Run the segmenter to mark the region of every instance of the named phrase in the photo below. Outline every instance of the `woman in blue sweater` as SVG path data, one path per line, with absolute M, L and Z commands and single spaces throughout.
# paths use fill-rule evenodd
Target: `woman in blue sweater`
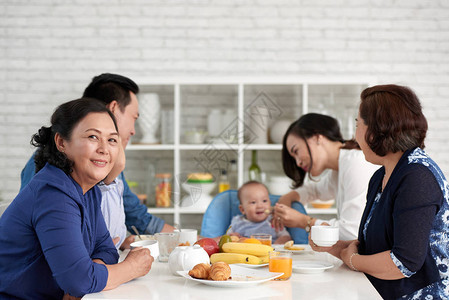
M 100 208 L 101 194 L 96 184 L 107 176 L 114 165 L 118 152 L 119 136 L 114 116 L 102 103 L 91 99 L 80 99 L 65 103 L 58 107 L 51 118 L 51 127 L 43 127 L 32 137 L 32 144 L 38 147 L 35 158 L 37 173 L 26 187 L 21 191 L 1 217 L 0 224 L 0 298 L 47 299 L 60 299 L 65 296 L 80 297 L 86 294 L 113 288 L 124 282 L 146 274 L 150 270 L 153 259 L 147 249 L 132 250 L 123 263 L 117 264 L 118 255 L 105 224 Z
M 369 184 L 366 206 L 359 229 L 358 240 L 338 243 L 328 251 L 339 257 L 353 270 L 364 272 L 373 285 L 384 299 L 449 299 L 449 293 L 449 236 L 449 185 L 442 172 L 435 162 L 423 151 L 427 125 L 419 100 L 413 91 L 406 87 L 394 85 L 381 85 L 365 89 L 362 93 L 357 123 L 356 138 L 368 162 L 383 166 L 373 176 Z

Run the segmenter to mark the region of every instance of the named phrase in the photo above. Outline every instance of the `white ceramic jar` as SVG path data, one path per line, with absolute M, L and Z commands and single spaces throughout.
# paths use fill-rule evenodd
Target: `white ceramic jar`
M 168 261 L 170 270 L 173 274 L 178 275 L 177 271 L 187 271 L 191 270 L 194 266 L 198 264 L 203 263 L 209 264 L 210 262 L 209 256 L 205 250 L 199 245 L 194 245 L 192 246 L 184 246 L 176 247 L 171 253 Z
M 160 142 L 156 136 L 159 125 L 160 113 L 160 105 L 159 98 L 158 94 L 154 93 L 146 93 L 139 95 L 139 106 L 140 116 L 138 120 L 140 126 L 142 131 L 142 137 L 140 141 L 142 143 L 147 143 L 152 144 Z
M 208 117 L 208 125 L 207 127 L 209 136 L 214 137 L 218 137 L 222 130 L 222 114 L 220 110 L 218 109 L 212 109 Z

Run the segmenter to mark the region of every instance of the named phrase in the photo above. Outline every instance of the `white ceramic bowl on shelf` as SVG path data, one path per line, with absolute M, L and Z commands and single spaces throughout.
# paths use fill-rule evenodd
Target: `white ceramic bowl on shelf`
M 283 195 L 291 191 L 291 187 L 292 180 L 286 176 L 271 176 L 268 182 L 267 181 L 267 186 L 269 190 L 270 193 L 274 195 Z
M 314 200 L 316 201 L 311 201 L 310 204 L 313 208 L 323 209 L 327 209 L 332 207 L 334 205 L 335 201 L 333 200 Z
M 212 200 L 212 196 L 210 194 L 216 186 L 216 182 L 204 183 L 193 183 L 183 182 L 182 187 L 189 195 L 183 198 L 181 203 L 181 207 L 186 207 L 194 209 L 206 209 Z

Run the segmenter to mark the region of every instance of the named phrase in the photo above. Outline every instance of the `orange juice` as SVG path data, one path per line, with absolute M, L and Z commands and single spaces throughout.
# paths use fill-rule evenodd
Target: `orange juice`
M 279 252 L 270 252 L 269 265 L 269 271 L 271 272 L 275 272 L 284 273 L 283 275 L 275 279 L 276 280 L 286 280 L 290 278 L 292 273 L 292 259 L 291 254 L 290 252 L 288 256 L 283 256 L 279 255 L 279 254 Z M 272 255 L 272 253 L 278 253 L 278 254 L 276 254 Z
M 258 239 L 261 243 L 265 245 L 272 246 L 272 241 L 267 239 L 266 240 L 260 239 Z
M 259 240 L 262 244 L 270 246 L 272 246 L 272 236 L 269 234 L 254 234 L 250 237 Z

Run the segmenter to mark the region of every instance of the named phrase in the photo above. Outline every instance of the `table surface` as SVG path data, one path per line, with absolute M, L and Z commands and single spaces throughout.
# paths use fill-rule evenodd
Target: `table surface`
M 382 299 L 363 273 L 352 271 L 339 260 L 326 253 L 318 253 L 310 250 L 293 255 L 293 262 L 314 260 L 330 262 L 335 266 L 323 272 L 314 274 L 302 274 L 294 272 L 288 281 L 270 281 L 253 286 L 234 288 L 214 287 L 192 281 L 172 274 L 169 269 L 168 263 L 154 262 L 150 271 L 147 275 L 124 284 L 113 290 L 86 295 L 82 298 L 87 300 L 106 299 L 179 299 L 183 300 L 206 299 L 210 300 L 223 299 L 239 300 L 244 299 L 280 299 L 284 300 L 297 299 L 348 299 L 352 300 L 361 299 Z M 268 271 L 268 267 L 261 267 L 256 270 Z M 122 259 L 126 256 L 127 252 L 121 254 Z

